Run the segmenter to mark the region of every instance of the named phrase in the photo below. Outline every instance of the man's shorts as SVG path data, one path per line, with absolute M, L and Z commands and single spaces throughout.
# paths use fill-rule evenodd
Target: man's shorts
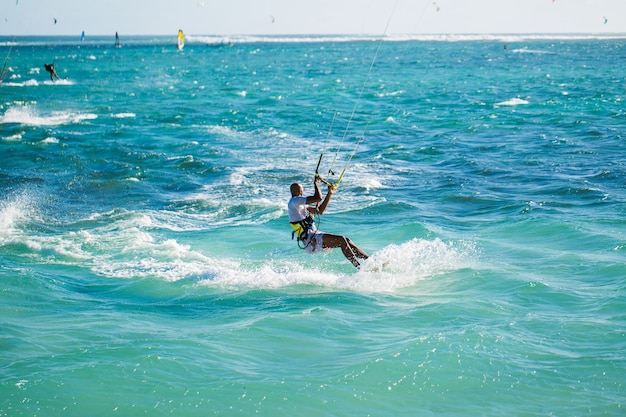
M 304 242 L 305 248 L 304 248 L 307 253 L 313 253 L 323 250 L 323 237 L 324 233 L 317 231 L 314 233 L 309 233 L 307 238 Z

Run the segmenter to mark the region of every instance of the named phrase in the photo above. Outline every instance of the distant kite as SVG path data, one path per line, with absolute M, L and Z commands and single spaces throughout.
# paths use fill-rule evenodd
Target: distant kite
M 432 3 L 436 10 L 436 12 L 439 12 L 440 11 L 440 7 L 437 2 L 434 2 Z
M 275 23 L 275 17 L 272 15 L 270 15 L 272 22 L 273 23 Z
M 57 22 L 57 19 L 55 18 L 53 18 L 54 23 L 56 26 Z
M 603 18 L 604 20 L 604 24 L 607 24 L 608 23 L 608 19 L 605 15 Z

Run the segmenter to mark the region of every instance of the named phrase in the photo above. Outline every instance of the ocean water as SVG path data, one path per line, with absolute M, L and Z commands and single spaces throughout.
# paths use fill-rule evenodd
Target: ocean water
M 626 72 L 626 36 L 432 37 L 378 41 L 376 37 L 189 39 L 183 51 L 176 50 L 174 36 L 125 38 L 117 49 L 110 38 L 3 38 L 0 43 L 9 71 L 0 87 L 0 416 L 254 416 L 620 416 L 626 414 Z M 320 174 L 335 181 L 343 167 L 347 171 L 325 214 L 318 221 L 321 230 L 347 235 L 372 256 L 359 271 L 337 251 L 311 256 L 296 247 L 285 211 L 291 182 L 302 181 L 308 193 L 321 154 Z M 42 66 L 53 61 L 62 80 L 52 82 Z

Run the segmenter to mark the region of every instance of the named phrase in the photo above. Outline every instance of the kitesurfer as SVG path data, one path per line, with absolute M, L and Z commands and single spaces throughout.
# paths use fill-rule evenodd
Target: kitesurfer
M 368 255 L 351 241 L 350 239 L 344 236 L 320 232 L 316 227 L 312 215 L 321 215 L 325 211 L 334 190 L 334 185 L 328 182 L 328 192 L 323 200 L 319 184 L 323 181 L 320 176 L 316 176 L 314 183 L 315 191 L 314 195 L 305 197 L 303 186 L 299 183 L 293 183 L 290 188 L 292 196 L 288 204 L 288 209 L 289 219 L 295 234 L 308 253 L 314 253 L 325 249 L 329 250 L 333 248 L 341 248 L 344 255 L 355 267 L 359 268 L 360 264 L 357 258 L 363 259 L 367 259 Z M 322 202 L 318 206 L 312 205 Z
M 54 77 L 56 77 L 56 79 L 60 79 L 56 71 L 54 64 L 44 64 L 45 68 L 46 71 L 50 73 L 50 77 L 52 81 L 54 81 Z

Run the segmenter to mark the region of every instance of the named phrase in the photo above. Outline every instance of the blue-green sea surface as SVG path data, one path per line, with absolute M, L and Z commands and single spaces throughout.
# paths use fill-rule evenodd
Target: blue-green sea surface
M 621 416 L 626 406 L 626 138 L 626 37 L 443 37 L 406 40 L 357 38 L 242 38 L 223 43 L 192 35 L 181 52 L 170 38 L 128 37 L 115 49 L 113 39 L 25 38 L 0 39 L 8 70 L 0 90 L 0 416 L 497 416 Z M 298 180 L 312 195 L 314 171 L 322 153 L 319 174 L 335 182 L 345 167 L 345 176 L 318 225 L 322 231 L 346 235 L 371 255 L 358 271 L 338 251 L 308 256 L 292 239 L 286 211 L 290 184 Z M 53 61 L 61 80 L 51 80 L 43 65 Z

